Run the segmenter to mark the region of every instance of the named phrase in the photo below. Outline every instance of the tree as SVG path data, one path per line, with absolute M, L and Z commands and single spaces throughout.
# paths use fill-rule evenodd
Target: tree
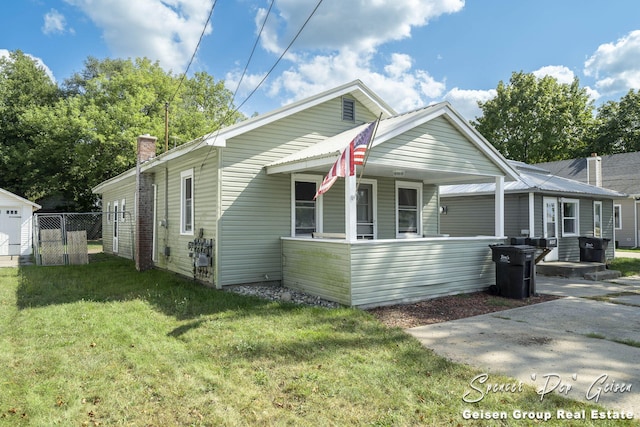
M 488 101 L 478 103 L 483 113 L 474 124 L 479 132 L 489 141 L 506 157 L 510 159 L 531 163 L 568 159 L 584 151 L 587 137 L 593 124 L 593 104 L 584 88 L 580 88 L 577 77 L 571 84 L 561 84 L 555 78 L 548 76 L 537 78 L 534 74 L 513 73 L 508 84 L 500 81 L 497 87 L 497 96 Z
M 53 105 L 32 109 L 27 116 L 29 126 L 37 130 L 42 140 L 41 149 L 45 151 L 53 167 L 48 171 L 50 179 L 38 188 L 38 193 L 61 194 L 68 200 L 74 200 L 76 210 L 87 210 L 95 208 L 96 197 L 90 192 L 93 186 L 134 166 L 136 157 L 136 139 L 138 135 L 148 133 L 158 137 L 158 149 L 163 150 L 165 129 L 165 104 L 170 101 L 170 134 L 177 143 L 185 143 L 225 125 L 234 123 L 244 117 L 235 111 L 231 101 L 231 93 L 206 73 L 197 73 L 191 78 L 182 79 L 162 70 L 158 64 L 145 59 L 128 60 L 87 58 L 84 70 L 65 81 L 62 89 L 64 96 Z
M 640 91 L 634 91 L 632 88 L 619 102 L 611 101 L 607 102 L 598 109 L 597 122 L 592 138 L 588 147 L 588 151 L 600 154 L 613 154 L 627 152 L 640 151 Z
M 24 197 L 35 199 L 39 195 L 32 191 L 32 183 L 43 173 L 40 169 L 42 163 L 36 152 L 40 142 L 39 133 L 25 121 L 25 117 L 34 108 L 53 106 L 60 94 L 57 86 L 47 75 L 44 69 L 31 58 L 18 50 L 9 53 L 9 57 L 0 57 L 0 187 Z

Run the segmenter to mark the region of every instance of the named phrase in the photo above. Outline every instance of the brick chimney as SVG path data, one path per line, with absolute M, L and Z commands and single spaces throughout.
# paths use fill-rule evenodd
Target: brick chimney
M 148 134 L 137 137 L 136 194 L 136 204 L 137 208 L 136 219 L 135 252 L 135 262 L 137 271 L 145 271 L 153 268 L 153 222 L 154 194 L 153 189 L 154 177 L 153 173 L 141 171 L 141 164 L 154 158 L 156 151 L 156 144 L 157 138 Z
M 137 141 L 137 160 L 139 163 L 143 163 L 155 157 L 156 153 L 156 144 L 157 138 L 149 135 L 149 134 L 138 136 Z
M 590 157 L 587 158 L 587 183 L 598 187 L 602 187 L 602 159 L 596 153 L 592 153 Z

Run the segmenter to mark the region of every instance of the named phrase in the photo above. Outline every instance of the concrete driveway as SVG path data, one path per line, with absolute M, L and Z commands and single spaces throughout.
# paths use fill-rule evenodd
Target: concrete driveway
M 634 412 L 636 420 L 640 417 L 640 337 L 640 278 L 617 279 L 615 283 L 537 276 L 537 292 L 558 295 L 565 298 L 539 304 L 448 322 L 412 328 L 406 331 L 437 353 L 452 360 L 474 366 L 488 374 L 487 384 L 492 383 L 491 374 L 503 374 L 535 387 L 542 398 L 549 393 L 556 393 L 576 400 L 596 403 L 613 410 Z M 614 296 L 607 302 L 588 298 L 620 293 L 635 291 L 634 295 Z M 478 379 L 471 388 L 472 377 L 470 383 L 468 401 L 481 396 L 474 387 L 481 388 Z

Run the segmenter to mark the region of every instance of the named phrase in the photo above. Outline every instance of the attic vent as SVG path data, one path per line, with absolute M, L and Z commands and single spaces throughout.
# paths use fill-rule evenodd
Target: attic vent
M 346 121 L 355 122 L 355 100 L 348 98 L 342 98 L 342 120 Z

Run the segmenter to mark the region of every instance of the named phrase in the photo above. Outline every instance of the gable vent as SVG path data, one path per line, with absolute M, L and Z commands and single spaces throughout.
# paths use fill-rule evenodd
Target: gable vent
M 355 122 L 355 100 L 348 98 L 342 98 L 342 120 L 346 121 Z

